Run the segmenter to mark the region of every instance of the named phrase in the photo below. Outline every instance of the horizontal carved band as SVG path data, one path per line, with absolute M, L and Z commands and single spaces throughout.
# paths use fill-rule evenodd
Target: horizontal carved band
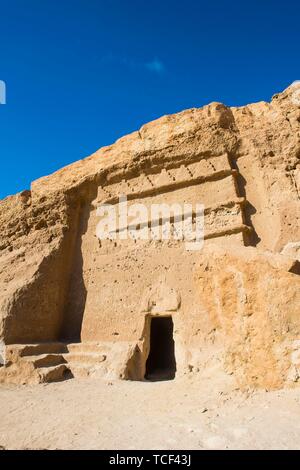
M 127 181 L 123 180 L 121 182 L 99 188 L 97 198 L 94 204 L 103 203 L 116 204 L 120 195 L 126 195 L 129 200 L 146 197 L 198 184 L 207 181 L 221 179 L 231 174 L 235 174 L 237 170 L 232 170 L 227 154 L 207 159 L 202 159 L 198 162 L 194 162 L 186 166 L 182 165 L 180 167 L 167 170 L 163 169 L 160 173 L 152 174 L 142 174 L 135 178 L 128 179 Z

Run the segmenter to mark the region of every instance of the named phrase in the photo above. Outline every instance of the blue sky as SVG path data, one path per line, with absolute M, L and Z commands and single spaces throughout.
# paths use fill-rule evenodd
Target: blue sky
M 300 79 L 299 58 L 300 30 L 299 25 L 300 1 L 253 0 L 247 1 L 201 1 L 152 0 L 148 2 L 132 0 L 0 0 L 0 80 L 5 81 L 7 89 L 7 103 L 0 106 L 0 149 L 1 165 L 0 198 L 29 187 L 31 181 L 86 156 L 153 119 L 191 107 L 200 107 L 212 101 L 220 101 L 228 105 L 242 105 L 250 102 L 270 99 L 273 94 L 282 90 L 295 80 Z

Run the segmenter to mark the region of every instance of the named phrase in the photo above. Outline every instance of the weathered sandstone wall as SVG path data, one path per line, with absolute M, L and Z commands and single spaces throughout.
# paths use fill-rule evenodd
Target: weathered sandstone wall
M 299 278 L 300 214 L 300 108 L 292 99 L 291 87 L 268 103 L 262 102 L 239 108 L 230 108 L 218 103 L 160 118 L 85 159 L 32 183 L 31 190 L 4 199 L 0 204 L 0 219 L 2 230 L 0 234 L 0 337 L 5 344 L 56 342 L 107 342 L 137 345 L 121 362 L 124 377 L 140 379 L 144 376 L 146 359 L 149 352 L 149 317 L 172 314 L 178 375 L 206 371 L 219 367 L 234 375 L 241 386 L 253 385 L 274 388 L 298 380 L 297 360 L 300 320 Z M 188 252 L 181 241 L 136 241 L 132 240 L 100 241 L 96 236 L 97 217 L 96 210 L 99 203 L 117 204 L 120 194 L 128 195 L 128 204 L 143 202 L 148 207 L 155 202 L 205 204 L 205 248 L 198 252 Z

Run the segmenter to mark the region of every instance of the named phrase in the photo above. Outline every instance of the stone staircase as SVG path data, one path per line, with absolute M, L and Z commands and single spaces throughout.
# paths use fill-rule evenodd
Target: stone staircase
M 41 344 L 23 345 L 10 345 L 6 346 L 5 357 L 5 366 L 0 372 L 0 381 L 1 375 L 5 376 L 3 381 L 10 383 L 44 383 L 63 380 L 69 376 L 70 372 L 63 354 L 67 347 L 62 343 L 39 343 Z
M 106 364 L 104 364 L 107 358 L 107 348 L 103 347 L 103 343 L 74 343 L 66 345 L 67 353 L 63 355 L 68 365 L 69 369 L 73 377 L 78 378 L 82 378 L 90 376 L 103 376 L 107 371 Z
M 5 363 L 4 367 L 0 367 L 0 382 L 20 384 L 30 384 L 56 382 L 71 378 L 104 377 L 109 379 L 124 378 L 124 368 L 136 345 L 129 342 L 108 342 L 64 343 L 54 342 L 52 343 L 46 343 L 19 345 L 7 345 L 5 351 Z

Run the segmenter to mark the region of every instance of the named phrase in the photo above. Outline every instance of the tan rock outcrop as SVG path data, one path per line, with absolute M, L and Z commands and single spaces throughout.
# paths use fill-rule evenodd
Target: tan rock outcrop
M 1 231 L 0 236 L 0 337 L 6 365 L 0 368 L 0 380 L 14 382 L 36 382 L 62 378 L 68 369 L 75 377 L 85 374 L 141 380 L 145 377 L 147 359 L 151 348 L 151 320 L 156 317 L 172 318 L 177 375 L 211 373 L 218 367 L 234 375 L 240 387 L 253 386 L 271 388 L 297 383 L 300 374 L 299 343 L 300 339 L 299 258 L 300 228 L 300 108 L 293 98 L 294 88 L 290 87 L 267 103 L 261 102 L 239 108 L 230 108 L 218 103 L 160 118 L 85 159 L 32 183 L 31 190 L 4 199 L 0 204 Z M 181 240 L 99 240 L 96 235 L 98 203 L 107 203 L 117 206 L 120 194 L 127 196 L 128 204 L 142 203 L 147 207 L 160 203 L 204 204 L 205 243 L 202 251 L 188 252 Z

